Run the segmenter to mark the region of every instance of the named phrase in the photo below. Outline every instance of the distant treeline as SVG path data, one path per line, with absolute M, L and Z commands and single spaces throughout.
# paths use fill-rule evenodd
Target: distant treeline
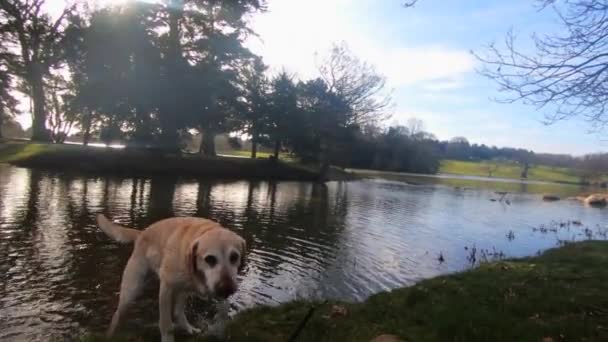
M 498 148 L 494 146 L 490 147 L 483 144 L 471 144 L 464 138 L 454 138 L 449 141 L 438 142 L 440 154 L 442 159 L 467 160 L 503 160 L 515 162 L 522 164 L 542 165 L 576 169 L 583 173 L 604 172 L 608 172 L 608 153 L 597 153 L 580 156 L 574 156 L 566 154 L 536 153 L 530 150 L 513 148 L 506 147 Z
M 608 172 L 608 153 L 602 153 L 590 154 L 578 157 L 566 154 L 536 153 L 532 151 L 518 148 L 489 146 L 482 144 L 471 144 L 465 137 L 456 137 L 446 141 L 440 141 L 433 135 L 422 130 L 423 125 L 420 120 L 411 119 L 406 126 L 394 126 L 383 130 L 378 128 L 368 129 L 355 136 L 348 153 L 344 153 L 341 160 L 348 167 L 373 169 L 404 172 L 427 173 L 436 173 L 439 169 L 440 161 L 444 159 L 467 161 L 501 161 L 519 164 L 523 170 L 534 165 L 541 165 L 574 169 L 582 177 L 593 177 Z
M 393 126 L 386 129 L 370 128 L 355 136 L 352 142 L 351 153 L 344 153 L 342 159 L 349 167 L 374 169 L 390 171 L 422 173 L 436 173 L 439 169 L 441 159 L 471 161 L 503 160 L 519 163 L 523 166 L 533 163 L 544 163 L 540 157 L 550 158 L 554 155 L 537 155 L 533 152 L 525 149 L 489 147 L 485 145 L 471 144 L 465 137 L 456 137 L 448 141 L 440 141 L 432 134 L 424 131 L 424 125 L 422 121 L 417 119 L 410 119 L 406 126 Z

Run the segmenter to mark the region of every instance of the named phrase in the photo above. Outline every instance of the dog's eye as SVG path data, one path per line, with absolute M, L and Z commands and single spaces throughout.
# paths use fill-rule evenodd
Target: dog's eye
M 229 257 L 229 260 L 231 264 L 236 264 L 238 262 L 239 258 L 239 254 L 235 252 L 232 252 Z
M 204 259 L 207 264 L 211 267 L 214 267 L 217 263 L 217 259 L 216 257 L 212 255 L 209 255 L 204 258 Z

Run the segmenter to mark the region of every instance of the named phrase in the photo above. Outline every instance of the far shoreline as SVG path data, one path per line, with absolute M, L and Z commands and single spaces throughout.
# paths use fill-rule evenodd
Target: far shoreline
M 205 156 L 195 153 L 164 153 L 157 149 L 136 148 L 118 144 L 105 145 L 100 143 L 85 145 L 79 142 L 70 141 L 63 144 L 37 143 L 24 139 L 0 140 L 0 163 L 6 163 L 20 167 L 97 175 L 146 176 L 179 176 L 199 178 L 301 181 L 321 182 L 319 168 L 315 166 L 301 164 L 292 160 L 287 161 L 268 158 L 268 153 L 260 153 L 261 157 L 254 159 L 247 156 L 247 151 L 219 152 L 217 156 Z M 376 178 L 397 179 L 416 185 L 416 181 L 411 182 L 405 178 L 465 182 L 531 185 L 532 186 L 572 186 L 584 188 L 598 188 L 598 184 L 592 184 L 562 179 L 516 178 L 501 176 L 484 176 L 473 173 L 469 174 L 460 172 L 450 173 L 448 168 L 440 169 L 438 173 L 432 174 L 366 169 L 331 167 L 329 173 L 324 181 L 346 181 L 367 178 Z M 444 160 L 442 164 L 452 163 L 455 161 Z M 477 162 L 465 162 L 474 165 Z
M 180 176 L 200 178 L 229 179 L 283 180 L 296 181 L 320 181 L 320 175 L 317 169 L 292 162 L 286 162 L 267 158 L 257 159 L 221 155 L 212 157 L 195 154 L 179 153 L 169 154 L 154 150 L 89 146 L 77 144 L 48 144 L 25 141 L 0 141 L 0 162 L 20 167 L 68 172 L 105 175 L 107 174 L 133 176 Z M 328 180 L 348 180 L 354 177 L 350 174 L 332 167 Z
M 421 173 L 399 172 L 364 169 L 355 169 L 347 168 L 346 171 L 361 175 L 378 176 L 388 175 L 393 176 L 415 177 L 441 179 L 450 179 L 470 181 L 487 182 L 517 183 L 528 184 L 551 185 L 564 185 L 585 186 L 589 186 L 588 184 L 564 181 L 549 181 L 517 178 L 495 177 L 491 177 L 451 173 L 447 173 L 427 174 Z

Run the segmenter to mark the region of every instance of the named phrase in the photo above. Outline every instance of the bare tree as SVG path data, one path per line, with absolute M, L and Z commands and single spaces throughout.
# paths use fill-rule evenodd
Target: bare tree
M 467 138 L 466 137 L 458 136 L 450 139 L 449 143 L 452 144 L 459 144 L 468 145 L 470 144 Z
M 362 126 L 385 120 L 390 117 L 388 111 L 392 104 L 392 99 L 386 88 L 386 80 L 384 76 L 379 74 L 371 64 L 361 60 L 352 53 L 344 41 L 333 46 L 329 54 L 318 68 L 323 79 L 329 87 L 329 91 L 334 93 L 343 99 L 352 112 L 346 124 L 355 124 Z
M 506 36 L 504 48 L 491 43 L 483 55 L 473 53 L 485 65 L 479 72 L 498 83 L 500 91 L 507 93 L 506 97 L 498 100 L 506 102 L 522 101 L 524 103 L 547 109 L 546 120 L 548 124 L 575 116 L 581 116 L 590 122 L 595 129 L 603 129 L 608 123 L 608 117 L 606 112 L 608 101 L 608 37 L 608 3 L 604 0 L 536 0 L 541 10 L 552 10 L 559 19 L 562 27 L 561 33 L 543 35 L 535 34 L 531 37 L 535 47 L 535 53 L 528 54 L 516 46 L 516 37 L 511 30 Z
M 44 79 L 49 73 L 49 69 L 57 65 L 60 59 L 60 43 L 64 36 L 63 31 L 67 24 L 68 18 L 73 12 L 75 5 L 66 5 L 62 11 L 54 18 L 48 12 L 48 5 L 46 0 L 0 0 L 0 38 L 6 49 L 0 58 L 6 61 L 9 68 L 10 73 L 24 80 L 33 104 L 32 138 L 36 140 L 49 140 L 49 135 L 45 125 L 46 121 L 46 99 Z
M 410 136 L 414 137 L 419 135 L 425 131 L 425 127 L 424 122 L 420 119 L 413 117 L 407 120 L 406 128 L 407 126 L 409 133 Z

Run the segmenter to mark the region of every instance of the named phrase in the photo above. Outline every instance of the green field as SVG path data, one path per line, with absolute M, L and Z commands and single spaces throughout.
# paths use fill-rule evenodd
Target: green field
M 226 151 L 219 151 L 218 153 L 222 155 L 240 157 L 246 158 L 250 158 L 252 152 L 248 150 L 228 150 Z M 283 161 L 290 162 L 294 162 L 297 160 L 291 154 L 287 153 L 279 153 L 279 159 Z M 258 151 L 257 154 L 257 158 L 266 159 L 271 158 L 274 154 L 270 152 Z
M 522 171 L 522 165 L 512 162 L 504 162 L 486 161 L 472 162 L 466 161 L 444 160 L 441 164 L 439 173 L 488 177 L 494 177 L 520 179 Z M 539 165 L 532 165 L 528 173 L 528 180 L 548 181 L 552 182 L 575 183 L 583 183 L 582 173 L 578 170 L 566 168 L 554 167 Z
M 457 190 L 465 191 L 471 189 L 485 189 L 495 191 L 500 191 L 514 193 L 547 194 L 551 194 L 566 198 L 578 196 L 582 193 L 588 193 L 603 192 L 603 189 L 593 186 L 586 186 L 577 184 L 550 182 L 520 182 L 516 180 L 512 181 L 503 181 L 496 178 L 490 178 L 482 180 L 465 178 L 460 176 L 438 177 L 434 175 L 412 174 L 388 172 L 368 170 L 353 170 L 347 170 L 360 177 L 367 178 L 377 178 L 403 182 L 413 185 L 438 185 L 451 187 Z
M 608 242 L 588 241 L 550 250 L 538 257 L 482 264 L 474 270 L 425 280 L 413 286 L 375 295 L 362 303 L 328 303 L 316 304 L 316 309 L 297 341 L 369 341 L 380 334 L 393 334 L 406 341 L 608 341 Z M 258 307 L 239 314 L 228 324 L 227 333 L 230 341 L 286 341 L 307 314 L 312 303 L 294 302 L 276 307 Z M 157 339 L 158 329 L 151 328 L 145 332 L 113 339 L 117 341 L 140 341 Z M 208 341 L 204 338 L 184 338 L 177 341 Z M 86 336 L 81 341 L 103 341 L 93 336 Z
M 118 174 L 131 176 L 158 175 L 244 179 L 302 180 L 308 181 L 319 180 L 318 170 L 310 167 L 291 162 L 273 161 L 267 158 L 258 159 L 226 157 L 209 157 L 196 154 L 163 153 L 159 151 L 153 151 L 142 149 L 118 149 L 77 145 L 57 144 L 43 144 L 20 142 L 6 142 L 0 144 L 0 163 L 9 163 L 17 166 L 85 173 L 104 174 Z

